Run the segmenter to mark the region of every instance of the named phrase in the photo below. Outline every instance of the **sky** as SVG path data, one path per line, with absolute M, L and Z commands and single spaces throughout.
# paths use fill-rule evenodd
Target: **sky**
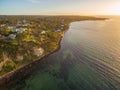
M 0 15 L 120 15 L 120 0 L 0 0 Z

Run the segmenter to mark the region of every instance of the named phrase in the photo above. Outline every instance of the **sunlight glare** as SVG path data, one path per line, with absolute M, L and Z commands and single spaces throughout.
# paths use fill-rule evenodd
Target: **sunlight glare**
M 116 15 L 120 15 L 120 2 L 118 2 L 114 4 L 110 11 L 112 15 L 113 14 Z

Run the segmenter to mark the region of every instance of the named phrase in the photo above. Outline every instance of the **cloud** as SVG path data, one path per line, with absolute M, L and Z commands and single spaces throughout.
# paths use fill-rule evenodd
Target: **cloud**
M 64 0 L 59 1 L 61 0 L 27 0 L 33 3 L 47 3 L 54 2 L 52 3 L 64 1 Z M 68 1 L 69 1 L 70 0 L 68 0 Z
M 44 2 L 44 0 L 27 0 L 33 3 L 39 3 Z

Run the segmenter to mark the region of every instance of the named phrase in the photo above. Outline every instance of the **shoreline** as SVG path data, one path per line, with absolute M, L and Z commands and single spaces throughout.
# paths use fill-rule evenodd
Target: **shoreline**
M 22 79 L 23 76 L 24 78 L 27 74 L 28 76 L 29 70 L 30 72 L 32 68 L 32 65 L 33 67 L 36 63 L 37 65 L 42 59 L 47 57 L 52 54 L 58 51 L 61 47 L 61 42 L 63 38 L 65 33 L 66 33 L 67 30 L 68 32 L 69 27 L 68 29 L 63 31 L 63 33 L 62 31 L 63 35 L 61 35 L 59 40 L 57 44 L 58 44 L 57 47 L 57 48 L 50 52 L 42 56 L 38 59 L 36 59 L 31 62 L 29 62 L 29 63 L 19 67 L 19 68 L 16 69 L 1 76 L 0 77 L 0 89 L 3 89 L 1 88 L 8 86 L 6 85 L 11 85 L 9 83 L 11 82 L 11 78 L 13 80 L 17 79 L 13 77 L 16 77 L 18 73 L 21 74 L 19 78 L 20 79 Z M 27 72 L 26 71 L 28 71 L 28 74 Z M 26 73 L 25 75 L 25 71 Z
M 69 29 L 71 23 L 76 22 L 78 21 L 74 21 L 69 23 L 68 22 L 68 27 L 69 25 L 68 29 L 67 29 L 63 31 L 61 36 L 60 37 L 59 42 L 58 40 L 57 46 L 53 51 L 49 52 L 46 54 L 42 56 L 38 59 L 34 60 L 31 62 L 29 62 L 29 63 L 22 66 L 21 66 L 13 71 L 9 72 L 5 74 L 0 77 L 0 89 L 5 90 L 6 90 L 7 86 L 9 86 L 13 83 L 20 81 L 18 80 L 23 80 L 26 76 L 30 74 L 31 71 L 32 73 L 32 69 L 33 69 L 35 65 L 39 64 L 43 58 L 45 58 L 54 53 L 58 51 L 61 47 L 61 42 L 65 34 Z M 81 21 L 87 21 L 85 20 L 78 20 Z M 3 89 L 4 88 L 6 89 Z

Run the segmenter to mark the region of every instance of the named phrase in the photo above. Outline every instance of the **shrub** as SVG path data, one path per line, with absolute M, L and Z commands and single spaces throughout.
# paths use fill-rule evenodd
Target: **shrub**
M 16 68 L 16 64 L 11 60 L 7 61 L 3 66 L 3 71 L 4 69 L 7 73 L 8 72 Z

